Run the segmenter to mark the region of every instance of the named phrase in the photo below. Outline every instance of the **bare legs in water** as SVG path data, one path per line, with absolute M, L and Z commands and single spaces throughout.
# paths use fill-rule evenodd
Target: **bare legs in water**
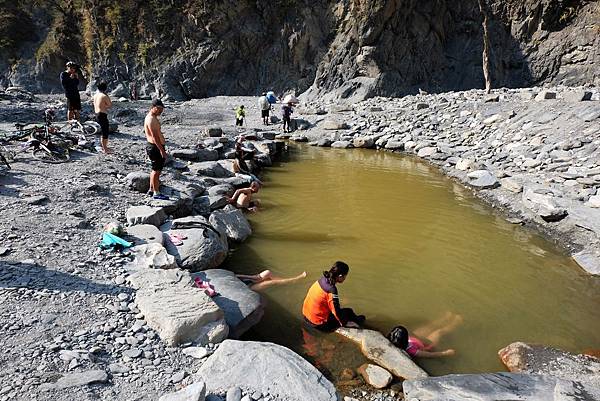
M 270 270 L 265 270 L 260 273 L 255 275 L 236 275 L 239 279 L 252 281 L 253 283 L 249 288 L 255 291 L 258 291 L 274 285 L 287 284 L 295 282 L 306 278 L 307 274 L 305 271 L 298 275 L 294 277 L 288 278 L 283 278 L 275 277 Z
M 430 344 L 429 348 L 437 348 L 442 337 L 447 334 L 455 330 L 463 321 L 462 316 L 448 311 L 444 316 L 432 322 L 413 331 L 414 336 L 422 339 L 426 339 Z M 440 352 L 446 356 L 450 356 L 456 354 L 453 349 Z

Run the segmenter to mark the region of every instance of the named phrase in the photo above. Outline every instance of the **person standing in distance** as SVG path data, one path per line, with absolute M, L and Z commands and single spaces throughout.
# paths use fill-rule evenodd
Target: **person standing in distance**
M 106 93 L 108 87 L 106 82 L 100 82 L 97 86 L 98 91 L 94 94 L 93 98 L 94 110 L 96 114 L 96 119 L 101 128 L 101 142 L 102 152 L 106 154 L 112 153 L 108 146 L 109 127 L 108 114 L 108 109 L 112 107 L 112 101 Z
M 262 95 L 259 99 L 259 106 L 261 110 L 261 115 L 263 122 L 264 126 L 269 124 L 269 113 L 271 108 L 271 104 L 268 99 L 266 93 L 262 93 Z
M 81 101 L 78 88 L 79 82 L 79 77 L 77 71 L 78 67 L 76 63 L 69 61 L 66 65 L 66 71 L 63 71 L 60 75 L 61 84 L 64 90 L 67 101 L 67 120 L 79 120 L 81 108 Z
M 152 169 L 150 176 L 150 189 L 154 199 L 161 200 L 168 200 L 169 197 L 160 193 L 160 184 L 159 177 L 166 161 L 167 155 L 165 148 L 165 141 L 164 136 L 161 130 L 161 125 L 158 118 L 162 113 L 164 109 L 164 104 L 159 98 L 152 101 L 151 107 L 145 118 L 144 125 L 144 130 L 147 141 L 146 148 L 147 155 L 150 158 Z

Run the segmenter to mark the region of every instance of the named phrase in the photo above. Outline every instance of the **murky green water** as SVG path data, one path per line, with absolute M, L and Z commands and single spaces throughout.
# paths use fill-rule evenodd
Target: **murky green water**
M 301 306 L 307 289 L 334 260 L 342 260 L 350 265 L 348 280 L 338 287 L 342 304 L 366 315 L 370 326 L 385 333 L 396 324 L 402 324 L 413 330 L 438 318 L 448 311 L 462 315 L 465 322 L 442 341 L 441 346 L 456 349 L 457 356 L 419 362 L 431 374 L 503 370 L 496 354 L 499 349 L 514 341 L 538 342 L 578 352 L 587 348 L 600 348 L 600 280 L 586 275 L 572 260 L 534 233 L 506 222 L 496 212 L 473 197 L 468 191 L 444 177 L 432 167 L 411 158 L 375 151 L 321 149 L 302 147 L 291 153 L 290 160 L 268 170 L 264 176 L 266 185 L 259 195 L 264 205 L 263 211 L 250 217 L 255 234 L 235 252 L 226 264 L 238 273 L 252 273 L 267 268 L 282 276 L 291 276 L 306 270 L 310 276 L 302 282 L 267 289 L 264 293 L 269 302 L 265 317 L 250 335 L 289 346 L 305 356 L 335 378 L 342 367 L 356 367 L 363 361 L 356 350 L 333 333 L 316 338 L 301 330 Z

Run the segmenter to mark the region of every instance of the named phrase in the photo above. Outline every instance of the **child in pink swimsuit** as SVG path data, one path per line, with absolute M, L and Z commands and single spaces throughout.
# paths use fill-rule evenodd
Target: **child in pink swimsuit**
M 396 346 L 404 350 L 412 357 L 423 357 L 430 358 L 446 356 L 451 356 L 455 354 L 454 349 L 449 349 L 442 351 L 431 351 L 438 344 L 432 343 L 427 345 L 420 339 L 409 335 L 408 330 L 402 326 L 397 326 L 392 329 L 388 335 L 388 339 Z

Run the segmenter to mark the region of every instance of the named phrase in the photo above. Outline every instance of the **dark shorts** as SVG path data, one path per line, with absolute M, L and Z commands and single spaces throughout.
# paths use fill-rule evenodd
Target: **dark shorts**
M 146 143 L 146 150 L 147 154 L 150 159 L 153 172 L 154 171 L 162 171 L 165 163 L 165 160 L 162 156 L 159 149 L 155 144 L 151 143 Z
M 236 119 L 236 126 L 242 126 L 243 124 L 243 119 Z
M 315 329 L 326 332 L 332 332 L 341 326 L 339 322 L 332 313 L 330 313 L 326 322 L 319 325 L 316 325 L 311 322 L 304 316 L 304 324 Z M 343 308 L 340 310 L 341 314 L 340 318 L 344 321 L 352 321 L 356 323 L 362 324 L 364 321 L 364 316 L 361 317 L 355 314 L 352 308 Z
M 266 110 L 262 110 L 261 112 L 262 118 L 266 118 L 269 117 L 269 112 L 270 110 L 268 109 Z
M 67 107 L 69 111 L 80 111 L 82 107 L 81 106 L 81 100 L 79 95 L 71 97 L 67 97 Z
M 101 128 L 101 135 L 103 139 L 107 139 L 109 135 L 109 123 L 107 114 L 101 112 L 96 114 L 96 120 L 100 126 Z

